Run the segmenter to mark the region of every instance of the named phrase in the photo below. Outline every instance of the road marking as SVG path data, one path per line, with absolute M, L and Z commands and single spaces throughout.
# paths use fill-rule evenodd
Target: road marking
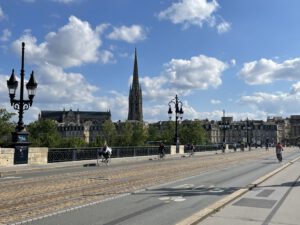
M 186 199 L 181 196 L 175 196 L 169 197 L 166 196 L 162 197 L 158 198 L 158 199 L 167 203 L 172 202 L 170 201 L 178 202 L 182 202 L 186 200 Z

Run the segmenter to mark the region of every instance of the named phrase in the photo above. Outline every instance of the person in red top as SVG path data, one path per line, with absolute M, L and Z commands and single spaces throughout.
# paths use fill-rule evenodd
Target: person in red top
M 279 162 L 283 161 L 282 160 L 282 154 L 283 148 L 281 144 L 279 143 L 277 143 L 276 148 L 276 155 Z

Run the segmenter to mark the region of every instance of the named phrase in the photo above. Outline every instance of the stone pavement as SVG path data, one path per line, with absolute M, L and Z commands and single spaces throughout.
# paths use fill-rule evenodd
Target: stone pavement
M 236 192 L 224 199 L 205 209 L 182 221 L 180 224 L 209 225 L 215 225 L 219 224 L 226 225 L 300 225 L 300 219 L 300 159 L 298 158 L 284 165 L 276 171 L 273 172 L 252 183 L 250 190 L 246 189 L 242 189 Z

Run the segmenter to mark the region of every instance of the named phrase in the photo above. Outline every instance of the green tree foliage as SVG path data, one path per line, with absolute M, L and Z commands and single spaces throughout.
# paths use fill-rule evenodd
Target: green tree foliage
M 206 134 L 204 129 L 202 126 L 200 121 L 198 120 L 194 120 L 196 121 L 188 121 L 190 122 L 180 124 L 179 131 L 180 143 L 185 144 L 192 143 L 197 145 L 201 144 L 205 144 L 206 138 Z
M 83 138 L 75 137 L 68 137 L 70 138 L 64 137 L 66 138 L 61 138 L 60 140 L 59 147 L 66 148 L 77 148 L 86 147 L 87 145 Z
M 103 130 L 103 138 L 105 142 L 109 145 L 115 145 L 117 138 L 117 133 L 116 128 L 114 124 L 111 120 L 106 120 L 103 124 L 102 128 Z M 103 142 L 102 145 L 104 144 Z
M 133 124 L 133 129 L 131 143 L 132 146 L 139 146 L 144 145 L 146 140 L 147 140 L 147 130 L 141 122 L 136 122 L 138 123 Z
M 175 130 L 175 122 L 173 121 L 169 121 L 163 126 L 161 134 L 161 140 L 163 140 L 165 144 L 174 144 Z
M 124 122 L 126 123 L 121 124 L 121 126 L 118 131 L 117 144 L 117 145 L 124 146 L 130 146 L 131 144 L 133 131 L 133 127 L 131 123 L 128 121 Z
M 61 138 L 54 121 L 46 119 L 47 120 L 40 120 L 30 123 L 27 128 L 28 128 L 28 132 L 30 133 L 29 138 L 30 141 L 32 146 L 45 147 L 62 147 L 61 144 Z
M 11 133 L 14 129 L 15 125 L 11 122 L 10 121 L 13 115 L 15 115 L 14 113 L 10 113 L 5 109 L 1 109 L 0 107 L 0 146 L 7 146 L 9 143 L 11 139 Z

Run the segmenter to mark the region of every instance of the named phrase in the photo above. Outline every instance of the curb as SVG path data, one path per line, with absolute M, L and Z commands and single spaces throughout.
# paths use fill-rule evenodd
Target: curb
M 291 165 L 295 162 L 300 159 L 300 157 L 297 157 L 284 165 L 269 173 L 261 177 L 250 184 L 249 184 L 247 188 L 242 188 L 227 196 L 207 207 L 197 212 L 191 216 L 183 220 L 176 224 L 177 225 L 196 225 L 201 221 L 210 215 L 218 211 L 218 210 L 226 205 L 255 187 L 256 187 L 260 184 L 265 181 L 279 172 L 283 170 L 287 167 Z

